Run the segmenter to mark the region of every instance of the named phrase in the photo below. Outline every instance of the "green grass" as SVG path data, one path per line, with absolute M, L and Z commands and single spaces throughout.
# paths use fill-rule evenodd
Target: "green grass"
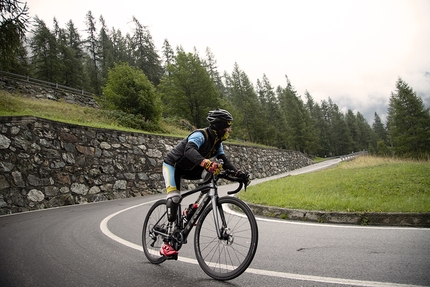
M 45 99 L 37 99 L 16 94 L 11 94 L 4 91 L 0 90 L 0 116 L 34 116 L 51 120 L 92 127 L 97 128 L 102 128 L 142 133 L 145 131 L 125 127 L 119 124 L 117 120 L 109 117 L 107 113 L 97 109 L 70 104 L 63 101 L 56 101 Z M 187 136 L 189 132 L 181 129 L 171 124 L 161 121 L 159 134 L 183 137 Z
M 292 176 L 264 183 L 249 187 L 247 191 L 240 194 L 240 198 L 250 203 L 295 209 L 353 212 L 430 212 L 430 162 L 426 161 L 420 162 L 408 160 L 400 160 L 367 156 L 361 156 L 349 162 L 343 162 L 332 168 L 312 173 Z

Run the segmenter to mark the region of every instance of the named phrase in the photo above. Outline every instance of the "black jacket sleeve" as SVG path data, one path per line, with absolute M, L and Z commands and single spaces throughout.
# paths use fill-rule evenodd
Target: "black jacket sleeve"
M 198 148 L 196 144 L 192 142 L 188 142 L 185 147 L 184 154 L 188 159 L 194 163 L 199 165 L 205 158 L 198 152 Z
M 236 172 L 237 170 L 237 169 L 234 165 L 225 155 L 226 154 L 222 154 L 218 156 L 217 157 L 217 158 L 222 160 L 223 162 L 223 169 L 225 169 L 232 170 Z

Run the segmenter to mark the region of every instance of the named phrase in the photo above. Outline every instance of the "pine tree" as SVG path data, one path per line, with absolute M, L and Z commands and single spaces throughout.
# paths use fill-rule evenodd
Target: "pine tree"
M 40 19 L 37 16 L 34 18 L 35 22 L 34 29 L 32 30 L 33 36 L 30 40 L 31 58 L 31 64 L 33 72 L 36 78 L 51 82 L 58 83 L 59 78 L 60 65 L 57 41 L 55 35 L 49 30 L 44 21 Z
M 360 151 L 367 150 L 372 152 L 372 151 L 376 150 L 376 146 L 377 142 L 376 139 L 376 135 L 367 121 L 364 117 L 360 112 L 357 112 L 356 117 L 358 127 L 360 135 L 359 141 L 358 144 L 358 150 Z
M 328 126 L 328 137 L 330 141 L 330 155 L 339 155 L 348 154 L 353 151 L 352 138 L 347 124 L 345 120 L 345 115 L 341 113 L 339 108 L 329 97 L 328 101 L 323 101 L 322 105 L 324 112 L 324 116 Z
M 320 106 L 316 103 L 308 91 L 305 91 L 306 103 L 306 108 L 310 115 L 311 132 L 315 140 L 310 143 L 310 150 L 316 155 L 321 156 L 325 156 L 327 153 L 327 151 L 323 149 L 324 144 L 322 143 L 327 140 L 324 137 L 324 133 L 325 129 L 323 117 Z
M 362 137 L 361 132 L 359 128 L 356 116 L 352 110 L 350 109 L 349 108 L 345 117 L 346 122 L 352 139 L 352 151 L 356 151 L 360 150 L 360 146 L 361 138 Z
M 133 21 L 136 26 L 135 31 L 131 39 L 132 41 L 131 46 L 132 50 L 132 54 L 134 62 L 134 66 L 142 70 L 154 86 L 156 86 L 159 84 L 163 71 L 161 65 L 160 60 L 158 55 L 149 30 L 138 21 L 137 18 L 133 17 Z
M 320 110 L 321 116 L 316 118 L 320 118 L 319 126 L 321 131 L 321 149 L 320 154 L 325 157 L 334 155 L 334 146 L 332 138 L 332 123 L 330 114 L 328 102 L 326 100 L 322 100 L 321 103 Z
M 1 16 L 0 25 L 0 70 L 18 73 L 26 73 L 28 68 L 27 61 L 27 53 L 25 47 L 25 34 L 27 31 L 29 21 L 28 8 L 27 4 L 17 0 L 0 0 L 0 18 Z
M 419 157 L 430 152 L 430 115 L 429 108 L 425 109 L 423 103 L 422 99 L 418 97 L 411 87 L 400 78 L 396 83 L 396 91 L 392 93 L 389 102 L 387 121 L 388 130 L 391 142 L 397 155 L 404 156 Z
M 170 117 L 177 116 L 182 119 L 187 119 L 194 127 L 204 127 L 207 123 L 206 119 L 208 111 L 219 107 L 218 95 L 215 86 L 200 59 L 195 55 L 178 50 L 174 63 L 176 64 L 167 66 L 167 71 L 158 87 L 162 95 L 162 100 L 164 105 L 163 112 Z
M 174 51 L 171 46 L 167 39 L 165 39 L 163 43 L 162 51 L 163 57 L 162 56 L 163 62 L 163 72 L 165 73 L 169 73 L 167 72 L 167 68 L 169 65 L 173 65 L 175 60 L 175 55 Z
M 384 141 L 385 144 L 388 144 L 388 135 L 386 127 L 384 125 L 381 120 L 380 116 L 375 112 L 374 114 L 373 131 L 375 132 L 378 141 L 380 140 Z
M 101 84 L 107 81 L 108 74 L 108 70 L 114 66 L 114 62 L 113 45 L 111 38 L 109 36 L 109 31 L 106 25 L 104 18 L 100 16 L 99 20 L 101 24 L 101 27 L 98 38 L 98 47 L 99 63 L 101 80 Z
M 246 73 L 241 70 L 240 69 L 237 63 L 235 63 L 233 71 L 229 80 L 229 99 L 235 113 L 235 136 L 236 136 L 251 142 L 257 142 L 261 139 L 262 129 L 264 128 L 261 124 L 261 112 L 259 108 L 257 95 Z
M 68 73 L 69 77 L 67 81 L 66 85 L 70 84 L 70 86 L 79 89 L 88 89 L 88 80 L 84 72 L 84 68 L 85 54 L 83 48 L 81 37 L 79 33 L 72 20 L 68 20 L 70 21 L 66 24 L 65 36 L 66 40 L 66 46 L 70 49 L 71 55 L 69 66 L 66 68 L 70 71 Z
M 374 116 L 374 121 L 372 127 L 374 138 L 373 142 L 376 142 L 376 153 L 379 155 L 387 155 L 388 153 L 388 147 L 387 147 L 389 143 L 388 137 L 388 133 L 386 128 L 382 122 L 381 119 L 377 113 L 375 111 Z
M 288 127 L 290 132 L 288 138 L 288 142 L 289 148 L 307 153 L 311 152 L 312 142 L 316 140 L 315 135 L 311 132 L 312 128 L 310 115 L 308 110 L 305 107 L 304 103 L 298 95 L 287 76 L 287 87 L 278 89 L 278 96 L 282 110 L 285 116 Z
M 58 62 L 57 66 L 58 70 L 54 72 L 59 76 L 57 80 L 60 84 L 75 88 L 84 88 L 83 61 L 83 53 L 81 45 L 80 37 L 71 19 L 67 24 L 66 29 L 60 28 L 55 18 L 54 19 L 54 33 L 57 45 L 57 54 Z
M 222 79 L 218 70 L 217 63 L 215 56 L 212 52 L 208 46 L 206 49 L 206 58 L 204 62 L 204 64 L 211 78 L 215 85 L 221 99 L 225 97 L 226 93 L 226 89 L 222 81 Z
M 101 93 L 101 84 L 99 64 L 100 58 L 98 44 L 96 34 L 96 21 L 93 16 L 91 11 L 89 11 L 86 16 L 86 24 L 87 28 L 86 31 L 88 35 L 87 39 L 85 41 L 85 45 L 88 55 L 87 61 L 86 65 L 92 91 L 98 95 L 102 94 Z
M 265 128 L 261 134 L 262 138 L 262 143 L 271 146 L 275 146 L 280 148 L 285 147 L 284 139 L 287 135 L 285 118 L 282 114 L 280 108 L 279 103 L 274 90 L 269 80 L 264 73 L 262 80 L 257 80 L 257 91 L 259 103 L 262 114 L 260 120 Z
M 116 31 L 113 27 L 110 33 L 110 37 L 112 45 L 112 51 L 114 60 L 112 60 L 116 63 L 120 63 L 123 62 L 128 63 L 127 52 L 127 43 L 125 37 L 123 37 L 121 32 L 118 28 Z

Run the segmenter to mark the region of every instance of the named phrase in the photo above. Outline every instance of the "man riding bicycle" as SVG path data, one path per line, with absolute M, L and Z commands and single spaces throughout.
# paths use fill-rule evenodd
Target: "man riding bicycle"
M 166 184 L 167 214 L 169 222 L 175 222 L 178 210 L 178 206 L 181 198 L 180 193 L 180 188 L 181 178 L 193 180 L 200 179 L 204 170 L 216 175 L 224 168 L 235 171 L 237 177 L 248 177 L 248 173 L 238 170 L 230 160 L 226 156 L 223 149 L 222 141 L 226 140 L 231 132 L 231 127 L 233 119 L 232 115 L 228 111 L 221 109 L 216 109 L 208 113 L 207 119 L 209 123 L 209 127 L 196 130 L 178 144 L 165 156 L 163 164 L 163 176 Z M 167 243 L 160 248 L 160 254 L 169 257 L 179 254 L 174 248 Z M 215 157 L 223 161 L 223 165 L 210 160 Z

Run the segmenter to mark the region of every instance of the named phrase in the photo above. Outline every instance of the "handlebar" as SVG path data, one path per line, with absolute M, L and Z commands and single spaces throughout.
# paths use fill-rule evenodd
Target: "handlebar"
M 214 178 L 216 182 L 220 178 L 228 179 L 226 180 L 234 181 L 239 183 L 239 185 L 235 190 L 229 191 L 226 193 L 230 195 L 234 194 L 240 191 L 244 186 L 245 184 L 245 191 L 250 181 L 249 179 L 247 180 L 241 177 L 237 177 L 235 171 L 231 170 L 223 170 L 217 175 L 212 175 L 208 177 L 202 182 L 201 182 L 197 185 L 202 186 L 209 184 Z
M 245 191 L 247 186 L 248 181 L 247 180 L 246 184 L 243 178 L 236 177 L 236 172 L 231 170 L 222 170 L 219 175 L 218 173 L 218 178 L 222 178 L 233 181 L 239 182 L 239 185 L 235 190 L 229 191 L 226 193 L 230 195 L 238 192 L 243 188 L 244 184 L 245 184 Z

